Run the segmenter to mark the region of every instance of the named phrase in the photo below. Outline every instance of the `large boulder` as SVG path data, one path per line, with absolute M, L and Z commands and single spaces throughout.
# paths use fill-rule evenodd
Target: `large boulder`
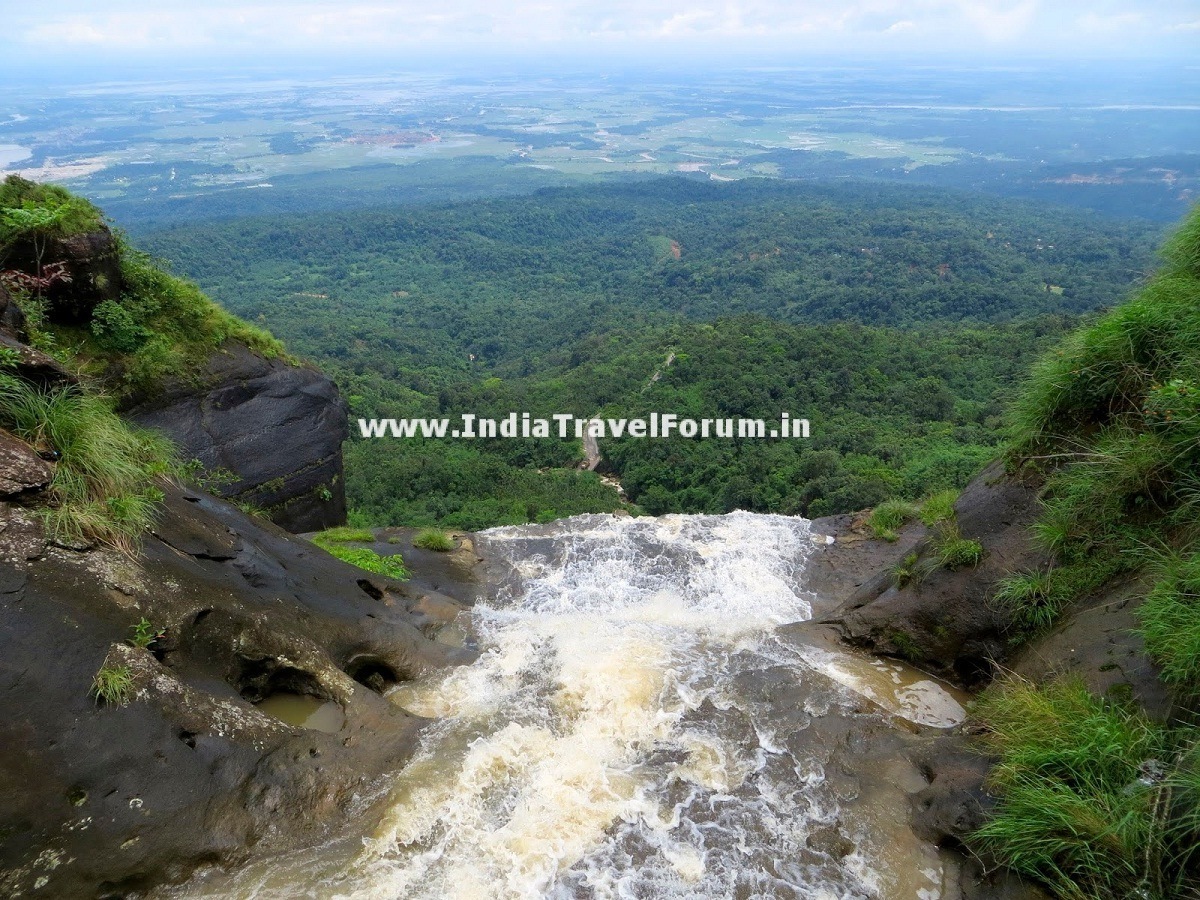
M 1005 473 L 1002 463 L 993 463 L 964 489 L 954 507 L 961 536 L 979 541 L 985 556 L 978 566 L 954 570 L 934 566 L 933 536 L 918 522 L 905 527 L 889 555 L 892 562 L 867 579 L 826 618 L 851 643 L 878 652 L 904 658 L 966 687 L 977 687 L 992 680 L 995 663 L 1008 657 L 1014 630 L 1012 614 L 992 601 L 998 582 L 1014 572 L 1045 569 L 1050 558 L 1034 544 L 1029 527 L 1041 513 L 1038 484 Z M 916 553 L 919 565 L 932 567 L 927 575 L 915 583 L 898 585 L 892 575 L 892 567 L 908 553 Z
M 137 559 L 104 548 L 81 552 L 27 539 L 38 520 L 16 505 L 0 501 L 0 838 L 0 897 L 118 898 L 186 877 L 200 865 L 237 865 L 250 853 L 311 846 L 368 820 L 386 798 L 387 778 L 412 755 L 423 723 L 380 696 L 381 689 L 425 671 L 469 661 L 473 655 L 440 634 L 463 605 L 445 592 L 469 601 L 470 584 L 443 582 L 439 609 L 431 610 L 425 593 L 342 563 L 318 548 L 207 495 L 168 487 L 165 507 Z M 258 703 L 277 692 L 305 697 L 330 713 L 318 728 L 289 724 Z M 128 679 L 127 697 L 104 701 L 90 689 L 101 668 Z M 144 617 L 150 624 L 136 641 L 134 627 Z
M 119 299 L 122 289 L 120 251 L 117 241 L 107 227 L 100 225 L 93 230 L 68 236 L 33 237 L 25 236 L 16 239 L 8 245 L 1 267 L 34 276 L 42 276 L 48 267 L 61 265 L 63 277 L 55 279 L 42 289 L 50 320 L 55 323 L 76 324 L 89 322 L 96 306 L 105 301 Z
M 177 443 L 183 459 L 197 458 L 208 472 L 226 471 L 234 480 L 213 486 L 221 495 L 263 509 L 275 523 L 293 532 L 313 531 L 344 523 L 346 512 L 341 445 L 348 435 L 347 407 L 333 382 L 313 367 L 260 356 L 239 343 L 229 341 L 210 356 L 201 370 L 182 380 L 172 381 L 151 397 L 142 397 L 122 413 L 136 423 L 163 431 Z

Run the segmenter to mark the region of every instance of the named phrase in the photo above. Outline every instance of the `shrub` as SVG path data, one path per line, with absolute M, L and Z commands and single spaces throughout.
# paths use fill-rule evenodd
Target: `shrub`
M 918 516 L 919 510 L 915 505 L 907 501 L 893 499 L 880 504 L 873 509 L 867 521 L 867 525 L 875 536 L 890 542 L 897 540 L 899 530 L 904 524 Z
M 444 531 L 434 528 L 425 528 L 418 532 L 412 541 L 415 547 L 432 551 L 445 552 L 454 550 L 457 545 L 456 541 Z
M 133 684 L 131 670 L 125 666 L 110 666 L 106 664 L 97 671 L 94 677 L 91 690 L 91 694 L 95 697 L 97 704 L 103 703 L 109 705 L 125 705 L 133 696 Z
M 38 449 L 59 455 L 50 489 L 55 505 L 44 513 L 51 538 L 71 544 L 95 541 L 132 553 L 144 529 L 151 523 L 164 494 L 154 483 L 171 472 L 174 461 L 172 444 L 158 434 L 130 426 L 113 413 L 103 401 L 76 388 L 60 388 L 44 391 L 12 377 L 0 377 L 0 423 Z

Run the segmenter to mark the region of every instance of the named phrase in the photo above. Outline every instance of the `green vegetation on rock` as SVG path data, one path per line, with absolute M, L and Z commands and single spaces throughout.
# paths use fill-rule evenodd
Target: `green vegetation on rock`
M 43 511 L 48 532 L 54 540 L 72 545 L 95 541 L 129 552 L 135 551 L 143 530 L 150 524 L 164 495 L 155 482 L 173 471 L 173 450 L 169 442 L 158 434 L 133 427 L 118 417 L 103 400 L 70 386 L 43 390 L 12 376 L 0 375 L 0 424 L 41 451 L 57 456 L 50 491 L 54 504 Z
M 117 398 L 153 394 L 166 378 L 195 379 L 206 357 L 228 340 L 237 340 L 269 359 L 285 354 L 282 345 L 263 329 L 245 323 L 209 300 L 194 284 L 170 274 L 162 263 L 133 248 L 123 236 L 111 237 L 98 208 L 57 186 L 36 184 L 11 175 L 0 185 L 0 268 L 17 242 L 32 240 L 37 271 L 5 279 L 25 314 L 32 344 L 53 354 L 99 383 Z M 60 263 L 48 241 L 78 234 L 94 234 L 115 256 L 120 281 L 105 270 L 90 273 L 87 289 L 100 295 L 82 320 L 76 311 L 60 315 L 46 299 L 52 280 L 36 277 Z M 70 283 L 63 272 L 57 279 Z
M 376 539 L 369 529 L 359 528 L 338 527 L 329 529 L 312 536 L 313 543 L 338 559 L 365 570 L 398 580 L 407 580 L 410 574 L 399 555 L 383 556 L 368 548 L 345 546 L 349 543 L 372 542 Z
M 1200 696 L 1200 552 L 1168 554 L 1157 566 L 1157 579 L 1137 613 L 1148 652 L 1160 666 L 1162 679 L 1190 700 Z
M 990 689 L 977 704 L 975 714 L 986 727 L 985 742 L 1000 759 L 990 773 L 990 787 L 1000 798 L 995 814 L 975 835 L 976 847 L 999 858 L 1011 868 L 1046 883 L 1059 897 L 1082 900 L 1136 897 L 1159 900 L 1181 897 L 1200 848 L 1200 820 L 1197 816 L 1197 765 L 1200 761 L 1196 746 L 1181 742 L 1182 734 L 1154 724 L 1134 709 L 1095 697 L 1079 681 L 1059 680 L 1040 687 L 1014 680 Z
M 413 539 L 414 546 L 422 549 L 439 552 L 446 552 L 454 550 L 457 545 L 453 537 L 440 529 L 426 528 L 419 531 Z
M 29 237 L 36 240 L 68 237 L 93 231 L 103 227 L 104 217 L 100 210 L 86 200 L 56 185 L 32 182 L 15 175 L 8 175 L 0 185 L 0 246 L 22 237 Z
M 1035 368 L 1014 411 L 1012 460 L 1046 474 L 1045 511 L 1034 530 L 1037 541 L 1056 558 L 1047 572 L 1014 575 L 1001 584 L 995 599 L 1015 612 L 1018 627 L 1031 634 L 1054 623 L 1061 613 L 1118 577 L 1147 567 L 1152 588 L 1137 611 L 1147 651 L 1183 703 L 1194 703 L 1200 670 L 1200 555 L 1200 302 L 1200 210 L 1195 211 L 1166 246 L 1163 268 L 1131 301 L 1073 335 Z M 1086 900 L 1127 896 L 1161 900 L 1187 896 L 1185 884 L 1194 886 L 1200 857 L 1200 736 L 1193 716 L 1183 715 L 1165 726 L 1151 723 L 1135 708 L 1096 698 L 1080 683 L 1063 681 L 1037 687 L 1019 681 L 994 688 L 976 710 L 1000 759 L 991 776 L 1001 804 L 976 841 L 1006 864 L 1051 886 L 1059 896 Z
M 903 500 L 893 499 L 881 503 L 872 510 L 867 520 L 867 525 L 875 536 L 893 543 L 898 537 L 898 531 L 908 522 L 920 516 L 920 506 Z
M 91 694 L 95 697 L 97 704 L 101 703 L 112 706 L 124 706 L 133 696 L 133 683 L 131 670 L 126 666 L 112 666 L 105 664 L 96 672 L 91 689 Z

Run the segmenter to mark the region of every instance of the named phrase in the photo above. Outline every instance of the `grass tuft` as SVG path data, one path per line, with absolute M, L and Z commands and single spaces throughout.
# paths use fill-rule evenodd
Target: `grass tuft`
M 169 441 L 155 433 L 132 427 L 115 415 L 103 400 L 71 387 L 43 391 L 16 378 L 0 376 L 0 423 L 44 453 L 58 455 L 50 490 L 55 506 L 43 512 L 51 539 L 71 545 L 97 542 L 133 553 L 145 528 L 152 522 L 164 494 L 154 483 L 173 471 L 174 451 Z
M 1166 683 L 1188 696 L 1200 696 L 1200 553 L 1170 555 L 1160 563 L 1158 577 L 1149 594 L 1136 613 L 1141 625 L 1140 631 L 1148 652 L 1161 668 L 1161 676 Z
M 1161 788 L 1157 774 L 1172 757 L 1169 734 L 1133 709 L 1097 698 L 1077 679 L 1064 679 L 1039 688 L 1018 679 L 992 688 L 981 697 L 974 712 L 987 729 L 984 740 L 1000 758 L 989 777 L 989 788 L 1000 797 L 994 816 L 974 835 L 975 846 L 1002 859 L 1013 869 L 1047 883 L 1059 896 L 1081 900 L 1118 897 L 1170 897 L 1164 887 L 1176 882 L 1180 873 L 1163 868 L 1171 842 L 1160 822 Z
M 928 527 L 932 527 L 942 522 L 953 519 L 955 515 L 954 505 L 958 498 L 960 492 L 953 490 L 945 490 L 932 495 L 921 504 L 920 513 L 920 520 Z
M 374 534 L 370 529 L 345 526 L 339 526 L 325 530 L 313 536 L 313 542 L 323 547 L 327 544 L 355 542 L 360 543 L 373 543 L 376 539 Z
M 94 677 L 91 690 L 91 694 L 95 697 L 97 704 L 116 705 L 125 706 L 133 696 L 133 683 L 131 670 L 125 666 L 111 666 L 106 664 L 99 669 Z
M 893 582 L 896 587 L 901 589 L 910 586 L 915 586 L 921 583 L 924 579 L 937 566 L 931 562 L 921 559 L 918 553 L 914 552 L 908 554 L 893 567 L 891 573 Z
M 446 552 L 454 550 L 458 543 L 448 534 L 440 529 L 432 528 L 425 528 L 418 532 L 413 539 L 414 546 L 427 550 L 441 552 Z
M 940 564 L 950 570 L 976 566 L 982 561 L 984 554 L 983 547 L 978 541 L 962 537 L 955 522 L 944 522 L 939 525 L 933 543 L 934 551 Z
M 889 542 L 897 540 L 899 530 L 909 521 L 916 518 L 919 514 L 919 508 L 911 502 L 893 499 L 883 502 L 874 508 L 867 519 L 867 524 L 874 536 Z

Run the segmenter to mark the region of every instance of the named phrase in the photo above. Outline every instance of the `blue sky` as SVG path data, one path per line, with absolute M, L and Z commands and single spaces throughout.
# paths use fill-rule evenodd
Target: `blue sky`
M 520 0 L 508 3 L 467 0 L 332 2 L 317 0 L 184 3 L 173 0 L 60 0 L 46 5 L 0 0 L 5 27 L 0 35 L 0 59 L 45 65 L 114 60 L 132 63 L 170 60 L 178 62 L 365 59 L 429 59 L 540 54 L 699 58 L 720 55 L 794 61 L 807 56 L 966 58 L 970 59 L 1170 57 L 1200 59 L 1200 0 L 810 0 Z

